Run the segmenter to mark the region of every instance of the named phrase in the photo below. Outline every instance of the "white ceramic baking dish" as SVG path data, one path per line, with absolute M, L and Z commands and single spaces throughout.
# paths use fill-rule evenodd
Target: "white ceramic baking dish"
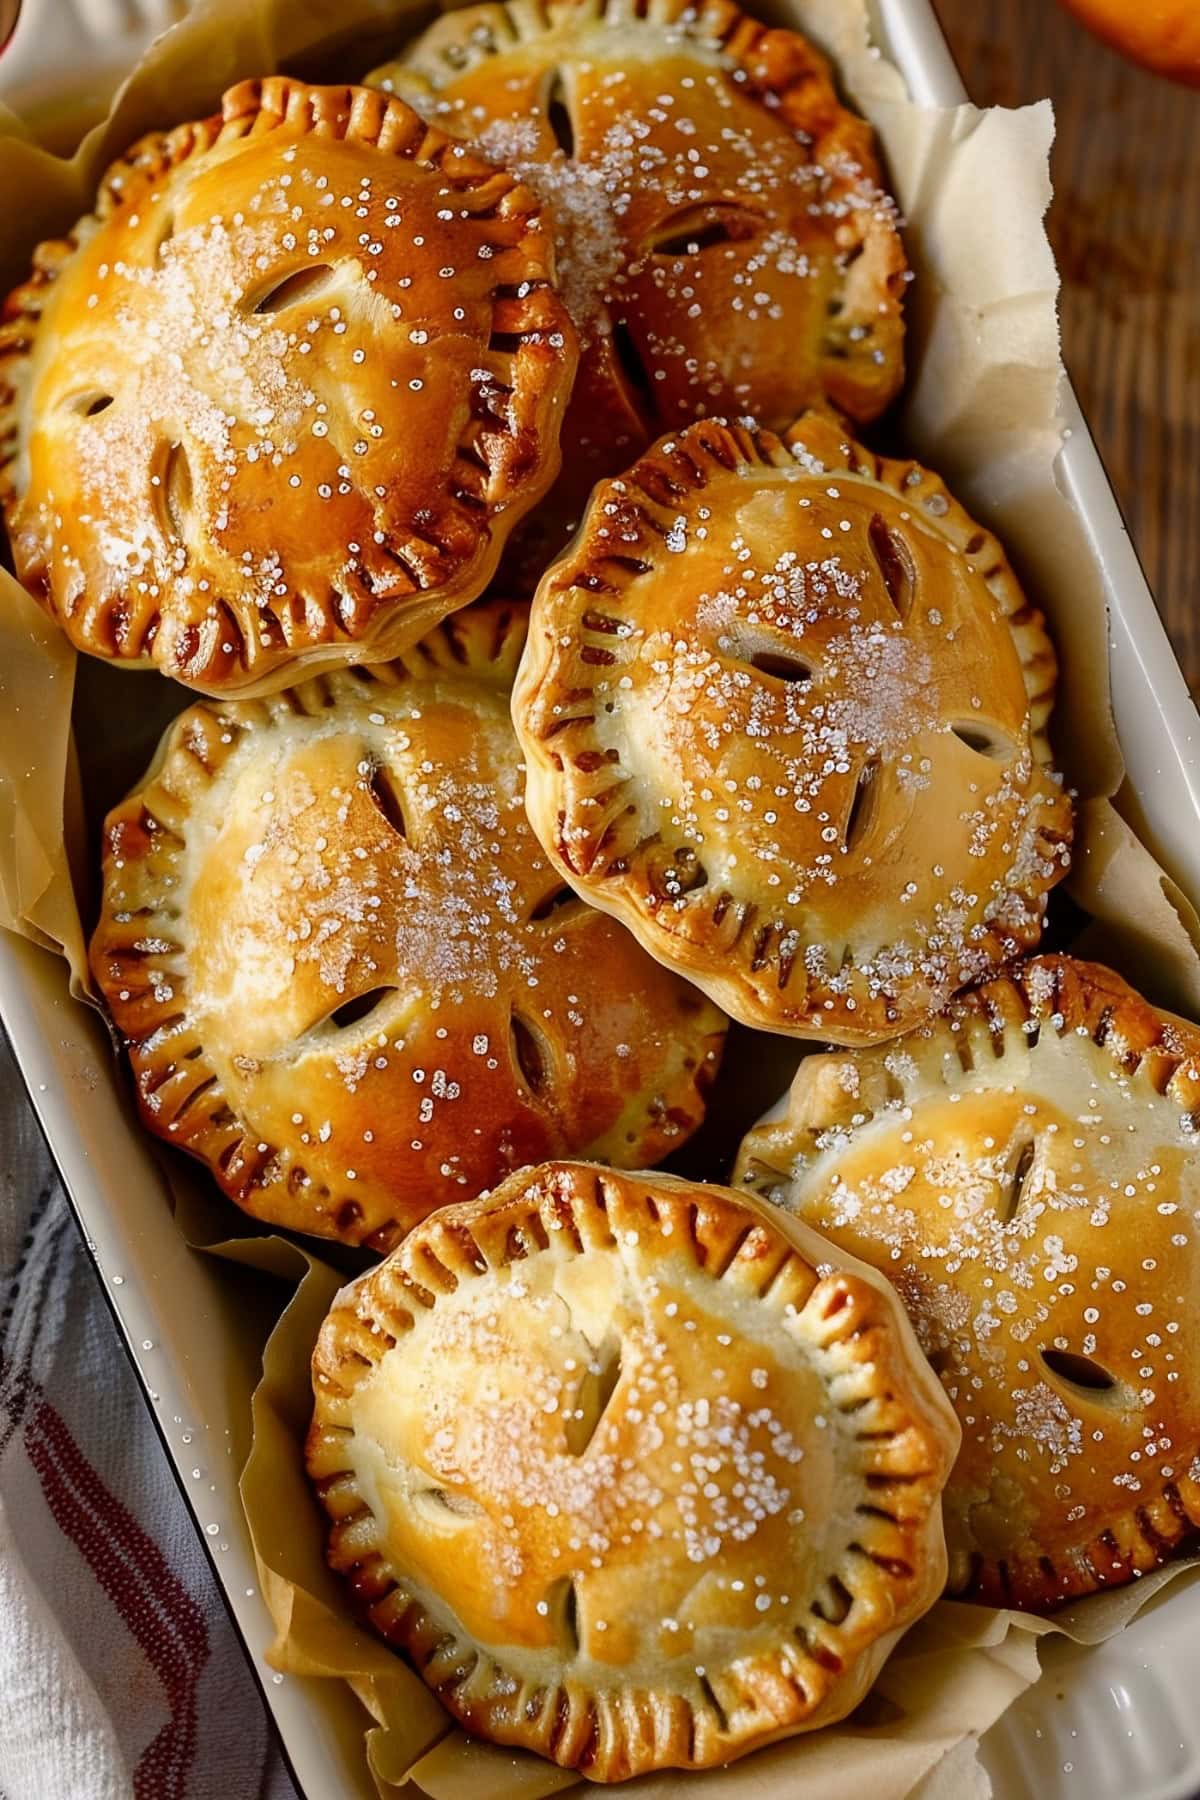
M 261 1658 L 271 1634 L 236 1489 L 249 1423 L 231 1399 L 226 1371 L 239 1343 L 263 1328 L 231 1291 L 225 1271 L 185 1247 L 163 1202 L 162 1185 L 147 1142 L 137 1126 L 98 1018 L 71 1001 L 61 961 L 0 932 L 0 1014 L 180 1482 L 271 1709 L 298 1784 L 308 1800 L 345 1800 L 368 1793 L 360 1749 L 365 1716 L 342 1684 L 270 1675 Z M 1088 1651 L 1052 1639 L 1043 1653 L 1047 1674 L 983 1740 L 983 1761 L 1002 1799 L 1183 1800 L 1200 1792 L 1200 1710 L 1195 1703 L 1195 1656 L 1200 1637 L 1200 1581 L 1169 1588 L 1122 1635 Z M 1063 402 L 1070 433 L 1059 460 L 1059 483 L 1083 525 L 1105 588 L 1109 610 L 1114 708 L 1131 786 L 1150 846 L 1187 895 L 1200 900 L 1200 721 L 1174 658 L 1085 423 L 1069 392 Z M 16 108 L 105 88 L 107 73 L 136 56 L 147 31 L 183 9 L 181 0 L 27 0 L 17 36 L 0 61 L 0 100 Z M 966 98 L 928 0 L 871 0 L 877 42 L 900 70 L 918 103 L 947 107 Z

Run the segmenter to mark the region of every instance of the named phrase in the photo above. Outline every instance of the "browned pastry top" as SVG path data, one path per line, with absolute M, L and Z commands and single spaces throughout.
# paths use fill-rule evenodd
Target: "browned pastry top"
M 358 656 L 389 657 L 484 588 L 511 528 L 557 471 L 557 435 L 576 360 L 575 333 L 549 281 L 553 250 L 534 196 L 511 175 L 431 129 L 402 102 L 362 88 L 314 87 L 275 76 L 230 89 L 218 116 L 141 140 L 103 177 L 95 209 L 66 240 L 40 246 L 31 279 L 9 297 L 0 329 L 0 485 L 17 571 L 82 649 L 123 662 L 146 663 L 206 691 L 259 692 Z
M 597 487 L 577 541 L 539 587 L 513 709 L 529 765 L 528 810 L 541 842 L 580 893 L 626 922 L 655 956 L 682 970 L 745 1024 L 853 1043 L 892 1036 L 1038 939 L 1047 891 L 1066 871 L 1071 807 L 1048 766 L 1046 727 L 1056 682 L 1055 658 L 1040 615 L 1026 601 L 995 539 L 977 527 L 931 472 L 874 456 L 823 415 L 809 414 L 782 439 L 706 420 L 658 443 L 626 476 Z
M 489 603 L 454 616 L 394 664 L 328 675 L 261 701 L 195 705 L 174 724 L 147 779 L 108 819 L 102 912 L 91 950 L 96 979 L 129 1046 L 144 1118 L 151 1129 L 205 1159 L 228 1194 L 255 1217 L 381 1249 L 432 1207 L 477 1193 L 514 1167 L 553 1153 L 585 1153 L 633 1167 L 660 1159 L 700 1121 L 725 1022 L 698 992 L 653 962 L 622 928 L 576 899 L 540 854 L 524 814 L 522 770 L 508 714 L 509 687 L 525 630 L 525 608 Z
M 1161 1015 L 1108 969 L 1064 958 L 1037 959 L 955 1003 L 949 1015 L 887 1048 L 810 1058 L 801 1065 L 786 1118 L 752 1131 L 742 1149 L 737 1180 L 771 1197 L 894 1280 L 963 1424 L 963 1447 L 945 1498 L 952 1587 L 986 1601 L 1043 1609 L 1151 1569 L 1200 1526 L 1200 1274 L 1196 1230 L 1200 1185 L 1200 1030 Z
M 408 1652 L 426 1680 L 469 1729 L 502 1743 L 534 1750 L 597 1780 L 725 1762 L 761 1744 L 844 1717 L 864 1695 L 899 1632 L 938 1598 L 946 1569 L 938 1497 L 957 1444 L 955 1420 L 886 1283 L 831 1256 L 830 1246 L 798 1227 L 782 1233 L 721 1188 L 558 1162 L 516 1174 L 486 1200 L 445 1209 L 418 1228 L 383 1265 L 339 1295 L 317 1342 L 308 1468 L 332 1521 L 329 1554 L 384 1637 Z
M 907 275 L 893 204 L 883 191 L 872 132 L 839 102 L 826 61 L 795 32 L 765 27 L 725 0 L 658 0 L 636 9 L 616 0 L 549 0 L 549 4 L 476 5 L 446 12 L 396 61 L 368 76 L 517 172 L 553 212 L 563 293 L 585 348 L 563 438 L 565 467 L 533 545 L 556 550 L 597 478 L 614 473 L 657 433 L 707 413 L 750 417 L 779 429 L 824 396 L 857 421 L 874 418 L 897 392 L 903 373 L 902 296 Z

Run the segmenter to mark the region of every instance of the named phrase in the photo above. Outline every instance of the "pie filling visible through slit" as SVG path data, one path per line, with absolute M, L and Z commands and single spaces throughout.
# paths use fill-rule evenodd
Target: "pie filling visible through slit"
M 316 87 L 274 76 L 232 87 L 218 116 L 140 140 L 103 177 L 95 209 L 66 239 L 39 246 L 31 279 L 9 296 L 0 325 L 0 490 L 17 573 L 82 649 L 123 663 L 148 664 L 207 692 L 256 693 L 357 658 L 392 656 L 486 587 L 508 533 L 557 473 L 559 428 L 576 363 L 576 334 L 552 285 L 552 245 L 535 197 L 512 176 L 434 130 L 402 102 L 362 88 Z
M 691 9 L 677 0 L 654 0 L 644 13 L 594 0 L 553 0 L 543 9 L 518 4 L 465 7 L 441 16 L 401 57 L 366 78 L 400 95 L 444 129 L 516 171 L 554 216 L 561 291 L 579 331 L 584 354 L 563 433 L 564 471 L 541 513 L 518 534 L 512 560 L 535 579 L 578 521 L 593 482 L 624 467 L 658 433 L 703 415 L 728 413 L 780 429 L 823 396 L 860 422 L 877 416 L 898 391 L 903 375 L 902 297 L 907 276 L 893 203 L 883 191 L 871 128 L 840 105 L 826 61 L 799 35 L 763 26 L 723 0 Z
M 829 1259 L 829 1246 L 801 1230 L 794 1243 L 723 1189 L 561 1162 L 516 1174 L 487 1198 L 430 1217 L 383 1264 L 339 1294 L 316 1345 L 307 1468 L 330 1519 L 329 1557 L 380 1634 L 408 1655 L 451 1712 L 472 1732 L 536 1752 L 597 1780 L 724 1762 L 758 1745 L 844 1717 L 862 1698 L 899 1633 L 938 1598 L 946 1567 L 938 1497 L 957 1444 L 955 1420 L 886 1283 Z
M 696 990 L 651 960 L 622 928 L 576 899 L 541 855 L 524 814 L 522 768 L 508 713 L 509 689 L 525 631 L 526 608 L 493 602 L 454 616 L 394 664 L 333 674 L 261 701 L 195 705 L 170 728 L 154 768 L 106 823 L 103 910 L 91 949 L 93 972 L 129 1049 L 143 1118 L 152 1131 L 204 1159 L 229 1197 L 261 1219 L 383 1250 L 430 1208 L 477 1193 L 517 1166 L 552 1154 L 588 1153 L 629 1167 L 660 1160 L 697 1126 L 721 1048 L 724 1019 Z
M 529 814 L 544 848 L 579 892 L 629 925 L 656 957 L 682 970 L 744 1024 L 840 1042 L 868 1042 L 895 1035 L 1039 939 L 1047 892 L 1067 869 L 1072 809 L 1048 763 L 1047 725 L 1057 673 L 1041 615 L 1026 602 L 996 540 L 974 524 L 934 475 L 914 464 L 876 458 L 823 415 L 807 414 L 783 439 L 707 420 L 659 443 L 625 476 L 596 488 L 580 537 L 539 586 L 513 712 L 527 758 Z
M 1133 1578 L 1166 1560 L 1200 1525 L 1200 1382 L 1195 1341 L 1200 1285 L 1195 1223 L 1200 1192 L 1200 1030 L 1160 1014 L 1108 969 L 1062 957 L 1034 960 L 956 1002 L 948 1014 L 888 1048 L 811 1057 L 800 1066 L 786 1118 L 755 1128 L 743 1144 L 735 1180 L 770 1198 L 894 1281 L 963 1425 L 963 1447 L 945 1495 L 951 1588 L 989 1603 L 1042 1609 Z

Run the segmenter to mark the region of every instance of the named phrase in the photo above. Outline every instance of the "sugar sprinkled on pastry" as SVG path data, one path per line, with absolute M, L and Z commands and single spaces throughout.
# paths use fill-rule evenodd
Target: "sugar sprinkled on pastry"
M 575 332 L 550 282 L 553 248 L 535 197 L 510 174 L 432 129 L 402 102 L 362 88 L 316 87 L 274 76 L 232 87 L 218 116 L 142 139 L 104 175 L 95 208 L 66 239 L 39 247 L 31 279 L 9 297 L 0 326 L 0 490 L 17 572 L 81 648 L 125 664 L 150 664 L 207 692 L 258 692 L 365 655 L 389 657 L 485 588 L 510 530 L 557 472 L 559 427 L 576 362 Z
M 643 9 L 605 0 L 550 0 L 547 5 L 480 5 L 456 9 L 437 20 L 399 59 L 366 78 L 399 93 L 443 128 L 516 170 L 554 214 L 562 290 L 584 345 L 579 377 L 564 429 L 564 471 L 542 517 L 520 534 L 527 562 L 560 548 L 596 479 L 618 472 L 657 433 L 709 413 L 749 417 L 779 429 L 823 396 L 860 422 L 875 417 L 897 393 L 904 372 L 901 300 L 907 276 L 893 203 L 882 190 L 872 132 L 840 104 L 825 60 L 797 33 L 765 27 L 725 0 L 689 7 L 680 0 L 655 0 Z
M 426 1681 L 467 1728 L 503 1744 L 531 1749 L 596 1780 L 617 1780 L 653 1769 L 708 1766 L 845 1716 L 862 1698 L 899 1634 L 939 1597 L 946 1567 L 938 1498 L 958 1442 L 954 1418 L 887 1285 L 802 1228 L 777 1230 L 724 1189 L 567 1163 L 517 1173 L 486 1199 L 446 1209 L 423 1223 L 386 1262 L 340 1293 L 316 1345 L 308 1469 L 332 1522 L 328 1552 L 378 1631 L 410 1656 Z
M 1200 1185 L 1200 1030 L 1160 1014 L 1110 970 L 1064 958 L 1042 958 L 960 999 L 947 1015 L 891 1047 L 809 1058 L 801 1065 L 786 1117 L 748 1134 L 736 1176 L 891 1277 L 964 1425 L 963 1448 L 945 1497 L 952 1587 L 975 1598 L 1041 1610 L 1153 1569 L 1200 1526 L 1200 1380 L 1195 1343 L 1200 1276 L 1196 1232 Z
M 814 412 L 782 438 L 706 420 L 661 441 L 625 476 L 596 488 L 579 538 L 539 585 L 513 711 L 527 759 L 529 816 L 545 848 L 579 892 L 626 923 L 657 958 L 683 971 L 744 1024 L 850 1044 L 893 1036 L 1039 939 L 1047 892 L 1066 870 L 1072 810 L 1048 764 L 1047 726 L 1057 669 L 1041 617 L 1022 594 L 1000 548 L 918 464 L 881 459 Z
M 625 931 L 575 898 L 541 856 L 524 814 L 521 764 L 508 715 L 509 689 L 525 629 L 526 608 L 492 603 L 456 615 L 394 664 L 331 674 L 262 701 L 196 704 L 171 727 L 149 776 L 107 820 L 102 913 L 92 945 L 92 968 L 131 1056 L 143 1118 L 152 1130 L 205 1160 L 228 1195 L 258 1218 L 383 1249 L 431 1207 L 476 1194 L 512 1168 L 550 1154 L 585 1153 L 634 1167 L 663 1157 L 695 1128 L 719 1054 L 725 1021 L 699 993 L 652 962 Z

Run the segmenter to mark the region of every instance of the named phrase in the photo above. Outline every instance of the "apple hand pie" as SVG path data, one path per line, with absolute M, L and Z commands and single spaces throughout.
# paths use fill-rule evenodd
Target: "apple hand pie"
M 514 171 L 553 210 L 562 291 L 583 342 L 580 373 L 563 432 L 564 470 L 547 506 L 519 535 L 534 581 L 578 521 L 592 484 L 624 467 L 655 435 L 705 414 L 751 415 L 766 427 L 786 428 L 807 405 L 826 397 L 856 421 L 874 419 L 897 393 L 903 377 L 902 297 L 908 276 L 893 203 L 884 193 L 871 129 L 839 103 L 827 63 L 799 34 L 762 26 L 726 0 L 653 0 L 643 11 L 611 0 L 554 0 L 532 7 L 515 1 L 446 12 L 395 61 L 367 76 Z
M 650 960 L 626 931 L 575 898 L 542 857 L 524 814 L 522 768 L 509 717 L 509 690 L 524 634 L 526 608 L 492 603 L 453 617 L 394 664 L 335 672 L 261 701 L 196 704 L 173 724 L 145 781 L 107 820 L 102 912 L 92 945 L 92 969 L 130 1053 L 143 1119 L 152 1131 L 205 1160 L 226 1194 L 258 1219 L 383 1250 L 430 1208 L 480 1192 L 512 1168 L 551 1154 L 580 1153 L 635 1167 L 662 1158 L 695 1128 L 719 1055 L 725 1021 L 700 994 Z
M 409 1656 L 445 1705 L 470 1730 L 606 1782 L 657 1769 L 716 1765 L 779 1738 L 842 1718 L 861 1700 L 899 1635 L 939 1597 L 946 1569 L 939 1496 L 958 1443 L 957 1424 L 887 1284 L 802 1228 L 776 1229 L 725 1189 L 568 1163 L 519 1172 L 491 1195 L 427 1218 L 388 1260 L 340 1293 L 322 1328 L 313 1361 L 315 1410 L 307 1447 L 308 1472 L 332 1521 L 328 1553 L 379 1633 Z
M 961 1419 L 964 1444 L 945 1496 L 951 1587 L 971 1597 L 1038 1610 L 1130 1579 L 1162 1563 L 1200 1524 L 1200 1360 L 1197 1356 L 1200 1030 L 1158 1013 L 1107 968 L 1046 957 L 959 999 L 947 1015 L 890 1047 L 808 1058 L 800 1067 L 786 1117 L 752 1130 L 743 1145 L 736 1177 L 890 1276 Z
M 783 438 L 707 420 L 657 444 L 626 476 L 597 487 L 579 538 L 539 585 L 513 712 L 527 759 L 529 816 L 547 853 L 580 894 L 625 922 L 657 958 L 687 974 L 734 1017 L 752 1026 L 845 1044 L 892 1037 L 1038 940 L 1047 893 L 1067 868 L 1072 809 L 1050 767 L 1046 731 L 1057 671 L 1041 616 L 1025 600 L 998 544 L 953 501 L 937 477 L 909 461 L 886 461 L 848 439 L 831 418 L 808 414 Z
M 574 329 L 550 282 L 553 250 L 535 197 L 510 174 L 442 135 L 401 102 L 362 88 L 316 87 L 274 76 L 232 87 L 218 116 L 142 139 L 103 177 L 95 209 L 66 239 L 39 247 L 32 277 L 9 297 L 0 326 L 0 490 L 17 572 L 81 649 L 126 664 L 147 664 L 207 692 L 259 693 L 347 661 L 391 657 L 487 586 L 508 533 L 557 473 L 559 428 L 577 357 Z

